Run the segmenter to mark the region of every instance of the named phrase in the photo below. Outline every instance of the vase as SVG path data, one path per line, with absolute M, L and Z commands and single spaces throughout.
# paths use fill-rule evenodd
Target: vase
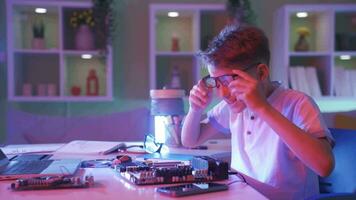
M 297 42 L 294 47 L 294 50 L 297 51 L 308 51 L 309 49 L 309 44 L 307 40 L 306 41 L 306 36 L 304 35 L 299 35 L 298 41 Z
M 44 38 L 34 38 L 32 39 L 32 43 L 31 45 L 32 49 L 45 49 L 45 42 Z
M 32 96 L 32 84 L 28 83 L 24 83 L 22 87 L 22 95 L 25 96 Z
M 71 89 L 71 94 L 74 96 L 79 96 L 81 93 L 81 87 L 79 86 L 72 86 Z
M 93 33 L 88 25 L 80 25 L 76 33 L 75 38 L 75 48 L 78 50 L 93 50 L 94 48 L 94 38 Z

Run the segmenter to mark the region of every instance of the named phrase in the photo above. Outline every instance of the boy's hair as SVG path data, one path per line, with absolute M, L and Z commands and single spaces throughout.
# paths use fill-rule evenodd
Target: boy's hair
M 270 55 L 268 40 L 263 31 L 258 28 L 251 26 L 244 26 L 228 25 L 222 30 L 218 36 L 216 36 L 205 51 L 198 53 L 198 54 L 206 63 L 211 65 L 216 68 L 217 67 L 236 68 L 236 64 L 243 65 L 249 65 L 255 63 L 263 63 L 269 65 Z

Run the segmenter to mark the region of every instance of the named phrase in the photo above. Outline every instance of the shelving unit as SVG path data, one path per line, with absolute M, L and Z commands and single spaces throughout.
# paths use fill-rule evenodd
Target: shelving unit
M 218 34 L 225 25 L 227 20 L 224 4 L 150 4 L 150 59 L 150 89 L 161 89 L 164 87 L 170 87 L 171 75 L 175 69 L 179 69 L 181 86 L 188 94 L 193 85 L 197 83 L 203 76 L 207 74 L 207 70 L 203 68 L 201 62 L 196 57 L 196 53 L 202 49 L 204 50 L 211 39 Z M 180 16 L 174 17 L 169 17 L 168 12 L 176 12 Z
M 356 72 L 356 4 L 349 4 L 345 5 L 323 4 L 314 5 L 309 4 L 305 5 L 287 5 L 281 8 L 275 13 L 274 20 L 274 48 L 272 52 L 272 79 L 281 81 L 285 85 L 291 87 L 291 76 L 290 71 L 292 67 L 303 66 L 315 67 L 318 80 L 321 90 L 322 96 L 313 96 L 316 101 L 347 101 L 356 103 L 356 94 L 340 95 L 336 89 L 340 79 L 344 79 L 344 77 L 336 77 L 336 69 L 338 65 Z M 297 31 L 301 27 L 306 27 L 311 33 L 307 36 L 307 42 L 310 48 L 306 51 L 296 51 L 295 46 L 299 38 Z M 356 75 L 350 81 L 344 84 L 351 85 Z M 342 56 L 347 60 L 340 60 Z
M 109 46 L 107 55 L 101 55 L 98 46 L 99 41 L 95 41 L 96 34 L 93 28 L 88 28 L 89 34 L 93 36 L 93 48 L 79 49 L 76 45 L 76 35 L 78 31 L 78 27 L 74 29 L 70 24 L 70 19 L 74 12 L 81 12 L 86 10 L 90 10 L 92 6 L 91 1 L 45 1 L 33 0 L 29 1 L 23 0 L 7 0 L 6 4 L 7 8 L 7 39 L 8 57 L 7 61 L 8 71 L 8 99 L 12 101 L 112 101 L 112 59 L 111 49 Z M 44 25 L 44 34 L 42 44 L 39 46 L 34 44 L 34 26 L 40 22 Z M 94 70 L 96 76 L 89 81 L 89 72 Z M 46 13 L 39 13 L 35 10 L 40 8 Z M 92 92 L 96 86 L 97 81 L 98 92 Z

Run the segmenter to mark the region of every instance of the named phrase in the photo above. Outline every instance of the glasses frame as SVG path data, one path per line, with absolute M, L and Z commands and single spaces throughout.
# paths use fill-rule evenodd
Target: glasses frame
M 147 134 L 146 136 L 145 134 L 144 142 L 144 146 L 143 144 L 144 149 L 146 149 L 147 151 L 148 147 L 147 149 L 148 145 L 147 146 L 148 142 L 148 139 L 150 136 L 150 140 L 149 143 L 150 142 L 156 146 L 157 148 L 158 149 L 149 153 L 160 153 L 162 148 L 164 144 L 162 143 L 157 143 L 154 136 L 151 134 Z
M 228 74 L 224 75 L 216 77 L 212 77 L 209 75 L 206 76 L 202 78 L 203 84 L 204 82 L 205 87 L 210 88 L 219 88 L 219 86 L 220 84 L 226 86 L 221 80 L 222 77 L 231 76 L 232 78 L 232 80 L 237 80 L 235 79 L 239 76 L 236 74 Z M 252 68 L 257 66 L 261 64 L 260 62 L 258 63 L 254 63 L 250 65 L 249 65 L 245 68 L 240 70 L 245 72 Z M 207 84 L 208 79 L 213 80 L 214 82 L 214 86 L 209 86 L 209 84 Z

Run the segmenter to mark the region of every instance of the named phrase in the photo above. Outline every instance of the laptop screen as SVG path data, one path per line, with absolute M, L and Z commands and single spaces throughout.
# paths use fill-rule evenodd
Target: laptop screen
M 9 162 L 9 160 L 6 155 L 5 155 L 1 149 L 0 150 L 0 167 L 7 165 Z

